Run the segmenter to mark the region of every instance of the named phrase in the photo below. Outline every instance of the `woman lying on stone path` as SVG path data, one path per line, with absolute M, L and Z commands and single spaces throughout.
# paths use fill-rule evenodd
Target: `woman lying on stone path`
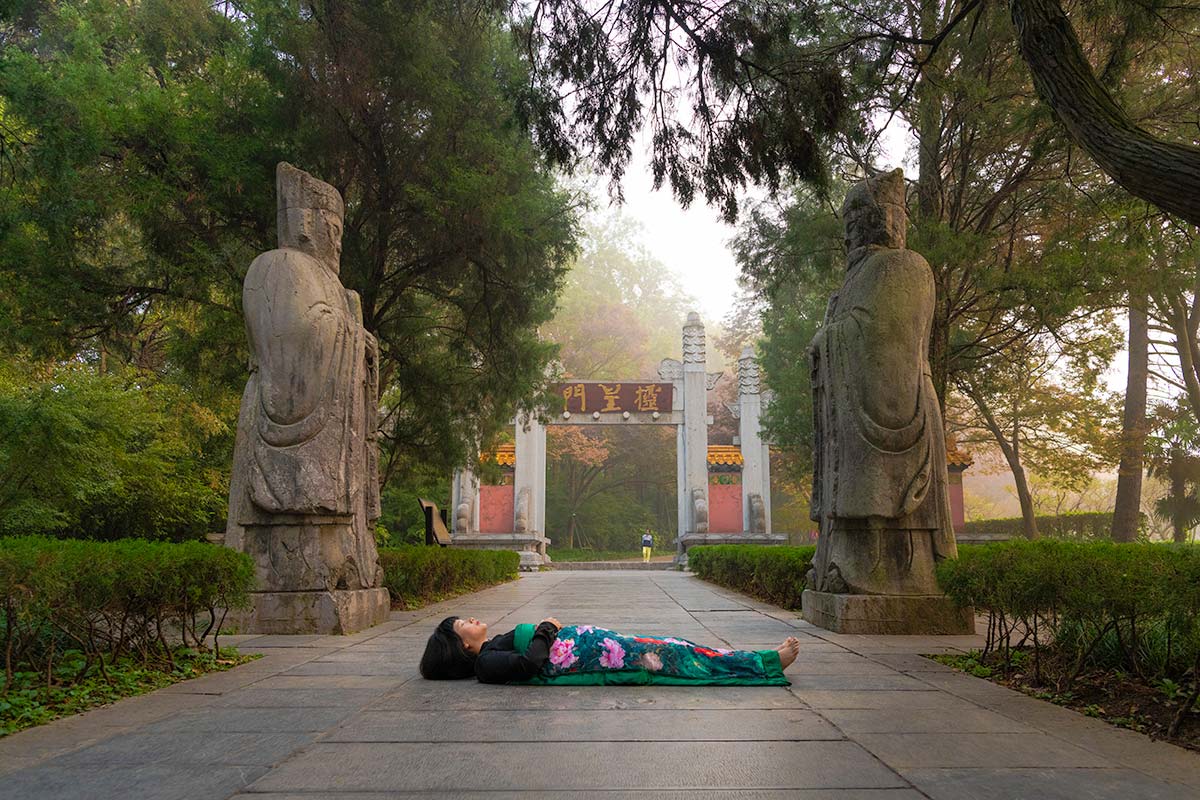
M 439 624 L 428 642 L 419 670 L 425 679 L 459 679 L 474 676 L 484 683 L 516 683 L 562 685 L 789 685 L 782 671 L 796 659 L 800 641 L 790 636 L 776 649 L 746 651 L 704 647 L 679 638 L 624 635 L 591 625 L 563 626 L 554 618 L 545 619 L 537 625 L 519 625 L 513 631 L 488 639 L 486 624 L 475 618 L 448 617 Z

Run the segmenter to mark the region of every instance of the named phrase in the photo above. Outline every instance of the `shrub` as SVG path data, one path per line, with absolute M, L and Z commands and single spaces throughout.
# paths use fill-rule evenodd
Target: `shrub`
M 0 538 L 0 646 L 4 651 L 5 693 L 12 684 L 14 672 L 37 672 L 47 676 L 47 684 L 62 682 L 62 674 L 54 671 L 61 658 L 82 659 L 81 669 L 71 671 L 68 680 L 82 679 L 131 654 L 145 665 L 174 666 L 174 650 L 178 645 L 204 647 L 207 636 L 213 635 L 214 651 L 227 608 L 245 607 L 254 583 L 253 561 L 247 555 L 200 541 L 176 544 L 127 539 L 110 543 L 33 537 Z
M 517 578 L 520 556 L 512 551 L 472 550 L 422 546 L 405 546 L 379 549 L 380 563 L 384 571 L 384 584 L 390 592 L 393 604 L 405 608 L 413 608 L 439 599 L 480 589 Z
M 695 546 L 688 551 L 688 567 L 701 578 L 789 609 L 800 608 L 806 577 L 816 550 L 815 546 L 726 545 Z
M 1156 544 L 1127 544 L 1016 540 L 984 546 L 961 546 L 959 560 L 939 563 L 938 576 L 941 587 L 959 605 L 970 605 L 989 616 L 989 627 L 984 656 L 998 651 L 1007 669 L 1011 667 L 1013 645 L 1031 644 L 1038 681 L 1043 661 L 1052 656 L 1061 666 L 1058 689 L 1067 692 L 1085 668 L 1120 669 L 1148 679 L 1182 680 L 1186 674 L 1200 675 L 1200 547 Z
M 1042 537 L 1077 541 L 1090 541 L 1109 540 L 1111 531 L 1112 512 L 1079 512 L 1057 515 L 1040 515 L 1036 517 L 1038 532 Z M 981 539 L 1024 539 L 1024 523 L 1021 517 L 966 521 L 961 531 L 956 531 L 956 536 L 962 540 Z

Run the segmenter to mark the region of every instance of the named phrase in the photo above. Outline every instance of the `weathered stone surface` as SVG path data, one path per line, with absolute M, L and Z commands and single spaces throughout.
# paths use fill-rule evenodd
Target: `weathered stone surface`
M 947 597 L 940 595 L 919 596 L 838 594 L 806 590 L 801 594 L 804 618 L 820 627 L 839 633 L 860 634 L 966 634 L 974 632 L 974 614 L 971 608 L 957 608 Z
M 231 612 L 231 625 L 242 631 L 252 631 L 267 634 L 349 634 L 386 621 L 390 607 L 390 596 L 386 588 L 352 590 L 256 592 L 251 597 L 252 608 L 248 611 Z
M 902 774 L 932 800 L 1011 800 L 1015 798 L 1036 798 L 1040 800 L 1134 800 L 1195 800 L 1195 789 L 1167 784 L 1130 769 L 1026 768 L 949 769 L 948 768 L 905 770 Z
M 703 793 L 704 800 L 925 800 L 924 796 L 912 789 L 773 789 L 719 790 L 705 789 Z M 476 792 L 456 790 L 444 792 L 403 793 L 404 800 L 466 800 L 470 798 L 485 800 L 529 800 L 530 794 L 524 791 L 503 792 L 485 791 Z M 554 800 L 646 800 L 647 792 L 643 790 L 601 790 L 557 791 L 553 793 Z M 370 793 L 344 792 L 322 792 L 322 800 L 398 800 L 395 793 Z M 253 792 L 235 795 L 233 800 L 314 800 L 311 794 L 299 793 Z M 655 800 L 696 800 L 696 790 L 658 790 L 653 793 Z
M 954 710 L 910 708 L 902 709 L 822 709 L 821 715 L 847 734 L 887 733 L 1033 733 L 1035 729 L 1011 718 L 982 708 L 969 707 Z
M 259 593 L 252 613 L 240 615 L 241 630 L 268 633 L 347 633 L 380 621 L 374 594 L 355 596 L 345 592 L 378 589 L 382 578 L 373 534 L 373 522 L 379 515 L 377 463 L 378 344 L 363 326 L 359 295 L 345 289 L 338 278 L 344 207 L 335 188 L 283 162 L 277 168 L 279 248 L 259 255 L 249 267 L 243 289 L 243 307 L 251 350 L 251 374 L 244 391 L 237 430 L 225 544 L 250 554 L 255 559 Z M 303 593 L 303 597 L 284 599 L 278 594 Z
M 497 550 L 516 550 L 520 557 L 520 569 L 536 569 L 550 562 L 544 551 L 552 541 L 537 531 L 508 533 L 452 533 L 453 546 L 468 549 Z
M 237 791 L 268 771 L 267 766 L 155 763 L 133 767 L 124 764 L 94 765 L 50 769 L 32 768 L 5 775 L 0 784 L 0 800 L 88 800 L 130 798 L 141 800 L 179 800 L 183 798 L 224 798 Z
M 601 713 L 556 715 L 553 724 L 547 724 L 547 712 L 540 710 L 503 708 L 459 711 L 452 716 L 431 714 L 425 711 L 366 711 L 357 715 L 326 737 L 323 741 L 362 742 L 426 742 L 496 741 L 500 742 L 691 741 L 838 740 L 844 738 L 838 730 L 814 712 L 801 709 L 754 710 L 746 709 L 700 710 L 657 709 L 651 713 L 638 709 L 611 710 Z
M 302 758 L 292 758 L 252 785 L 252 791 L 413 791 L 507 789 L 554 792 L 564 790 L 638 787 L 649 793 L 661 788 L 690 788 L 698 790 L 745 788 L 905 788 L 905 782 L 854 743 L 842 741 L 774 742 L 723 742 L 718 748 L 706 742 L 656 742 L 653 746 L 654 759 L 647 757 L 647 744 L 640 742 L 614 741 L 606 742 L 500 742 L 455 744 L 452 758 L 447 758 L 445 743 L 319 743 L 307 749 Z
M 844 282 L 831 299 L 825 320 L 811 344 L 815 430 L 815 452 L 812 518 L 820 523 L 820 538 L 808 586 L 824 593 L 930 595 L 939 592 L 933 570 L 936 561 L 956 556 L 949 506 L 943 423 L 930 372 L 928 348 L 936 292 L 931 268 L 921 256 L 905 248 L 906 218 L 903 175 L 900 170 L 855 184 L 843 205 L 849 263 Z

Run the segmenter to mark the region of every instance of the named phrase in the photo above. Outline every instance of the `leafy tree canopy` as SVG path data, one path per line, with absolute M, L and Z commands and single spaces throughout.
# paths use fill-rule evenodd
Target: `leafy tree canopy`
M 554 347 L 538 339 L 536 327 L 548 320 L 576 239 L 574 199 L 556 187 L 551 168 L 515 113 L 529 79 L 499 8 L 431 1 L 391 4 L 262 0 L 214 4 L 201 0 L 14 0 L 0 7 L 0 274 L 7 289 L 0 301 L 0 339 L 6 350 L 51 360 L 80 359 L 102 372 L 129 365 L 184 386 L 230 423 L 245 376 L 246 348 L 239 307 L 242 275 L 255 254 L 274 247 L 274 165 L 285 159 L 336 185 L 347 201 L 341 280 L 362 295 L 365 325 L 381 340 L 386 475 L 430 464 L 447 470 L 506 424 L 514 407 L 541 387 Z

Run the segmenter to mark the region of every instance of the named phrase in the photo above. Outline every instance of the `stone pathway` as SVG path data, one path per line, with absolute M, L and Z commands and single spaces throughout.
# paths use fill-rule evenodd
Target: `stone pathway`
M 974 647 L 977 637 L 880 637 L 835 635 L 812 627 L 787 612 L 675 572 L 546 572 L 415 612 L 394 613 L 389 623 L 352 637 L 240 637 L 242 649 L 266 654 L 259 661 L 0 740 L 0 799 L 26 800 L 199 798 L 380 800 L 398 797 L 627 798 L 766 798 L 903 800 L 1011 798 L 1157 800 L 1200 797 L 1200 757 L 942 667 L 917 654 Z M 682 636 L 704 643 L 758 649 L 796 634 L 802 641 L 800 658 L 788 671 L 791 688 L 575 687 L 516 687 L 424 682 L 415 671 L 432 623 L 450 613 L 478 615 L 497 632 L 550 615 L 632 632 Z

